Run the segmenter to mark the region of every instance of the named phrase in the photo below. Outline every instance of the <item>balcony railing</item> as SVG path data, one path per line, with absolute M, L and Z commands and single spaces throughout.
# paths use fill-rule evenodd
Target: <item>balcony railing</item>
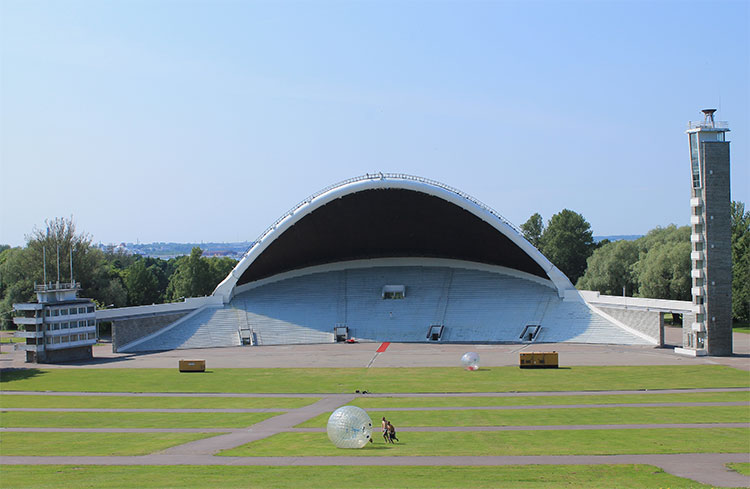
M 714 121 L 713 123 L 709 122 L 701 121 L 689 121 L 688 124 L 688 129 L 728 129 L 728 121 Z
M 80 282 L 50 282 L 50 283 L 39 285 L 35 285 L 35 292 L 46 292 L 50 291 L 63 290 L 80 289 L 81 285 Z

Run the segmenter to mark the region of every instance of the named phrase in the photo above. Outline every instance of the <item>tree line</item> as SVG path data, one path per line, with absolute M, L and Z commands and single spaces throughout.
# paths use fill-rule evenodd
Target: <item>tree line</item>
M 93 245 L 90 235 L 77 232 L 72 219 L 57 218 L 46 222 L 44 229 L 34 229 L 27 239 L 26 247 L 0 246 L 0 320 L 6 328 L 11 322 L 12 303 L 34 301 L 34 284 L 44 283 L 44 257 L 46 253 L 47 281 L 57 281 L 58 272 L 63 283 L 70 280 L 70 255 L 72 250 L 74 279 L 83 286 L 82 296 L 94 299 L 100 308 L 132 306 L 177 301 L 184 298 L 209 295 L 237 264 L 232 258 L 203 257 L 200 247 L 194 247 L 189 255 L 166 260 L 122 253 L 113 248 L 102 251 Z M 691 300 L 690 226 L 671 226 L 655 228 L 635 241 L 594 242 L 590 225 L 582 215 L 565 208 L 545 222 L 540 214 L 535 213 L 520 227 L 524 237 L 571 279 L 578 289 L 598 291 L 603 294 L 682 300 Z M 733 295 L 732 312 L 735 319 L 744 322 L 750 321 L 750 214 L 741 202 L 731 202 L 733 271 Z
M 12 323 L 11 312 L 13 303 L 35 301 L 34 284 L 41 284 L 45 282 L 44 262 L 46 261 L 46 282 L 56 282 L 59 274 L 60 282 L 69 282 L 71 278 L 71 254 L 72 250 L 73 279 L 82 285 L 81 296 L 94 299 L 99 308 L 124 307 L 178 301 L 184 298 L 209 295 L 234 267 L 238 261 L 225 257 L 203 257 L 200 247 L 193 248 L 190 255 L 173 258 L 168 260 L 127 254 L 112 247 L 103 251 L 92 245 L 91 237 L 85 233 L 78 233 L 72 219 L 59 218 L 45 222 L 45 229 L 35 229 L 26 238 L 27 243 L 25 247 L 0 246 L 0 321 L 5 328 Z
M 583 216 L 571 210 L 565 209 L 551 217 L 546 224 L 539 213 L 533 214 L 520 228 L 525 238 L 536 247 L 581 290 L 593 290 L 608 295 L 620 295 L 690 301 L 691 297 L 691 230 L 689 226 L 678 227 L 674 225 L 652 229 L 645 236 L 633 241 L 622 240 L 594 242 L 590 226 Z M 732 285 L 732 313 L 735 320 L 745 322 L 750 321 L 750 215 L 742 202 L 731 202 Z

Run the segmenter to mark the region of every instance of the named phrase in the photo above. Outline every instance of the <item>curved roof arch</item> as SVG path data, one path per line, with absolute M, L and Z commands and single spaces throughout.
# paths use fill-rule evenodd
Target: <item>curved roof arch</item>
M 520 231 L 494 210 L 465 193 L 436 181 L 404 174 L 367 174 L 332 185 L 308 197 L 278 219 L 254 242 L 230 274 L 218 285 L 213 294 L 228 302 L 234 295 L 236 287 L 289 271 L 334 262 L 372 258 L 397 257 L 421 257 L 446 258 L 490 264 L 514 269 L 550 280 L 562 298 L 564 291 L 575 289 L 567 277 L 522 236 Z

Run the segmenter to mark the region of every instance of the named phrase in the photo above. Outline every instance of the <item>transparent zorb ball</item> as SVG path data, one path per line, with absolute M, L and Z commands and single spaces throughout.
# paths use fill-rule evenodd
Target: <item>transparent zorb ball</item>
M 366 411 L 358 407 L 352 406 L 343 406 L 332 413 L 327 424 L 327 433 L 329 438 L 337 448 L 362 448 L 370 441 L 372 434 L 372 421 Z
M 473 371 L 478 370 L 479 366 L 479 357 L 478 353 L 474 352 L 467 352 L 462 356 L 461 361 L 463 367 L 468 370 Z

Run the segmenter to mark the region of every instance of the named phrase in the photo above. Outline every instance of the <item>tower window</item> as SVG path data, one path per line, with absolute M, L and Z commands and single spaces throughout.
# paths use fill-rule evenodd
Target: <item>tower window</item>
M 698 133 L 692 133 L 689 135 L 690 143 L 690 147 L 691 163 L 693 186 L 695 188 L 701 187 L 700 168 L 700 158 L 699 154 Z

